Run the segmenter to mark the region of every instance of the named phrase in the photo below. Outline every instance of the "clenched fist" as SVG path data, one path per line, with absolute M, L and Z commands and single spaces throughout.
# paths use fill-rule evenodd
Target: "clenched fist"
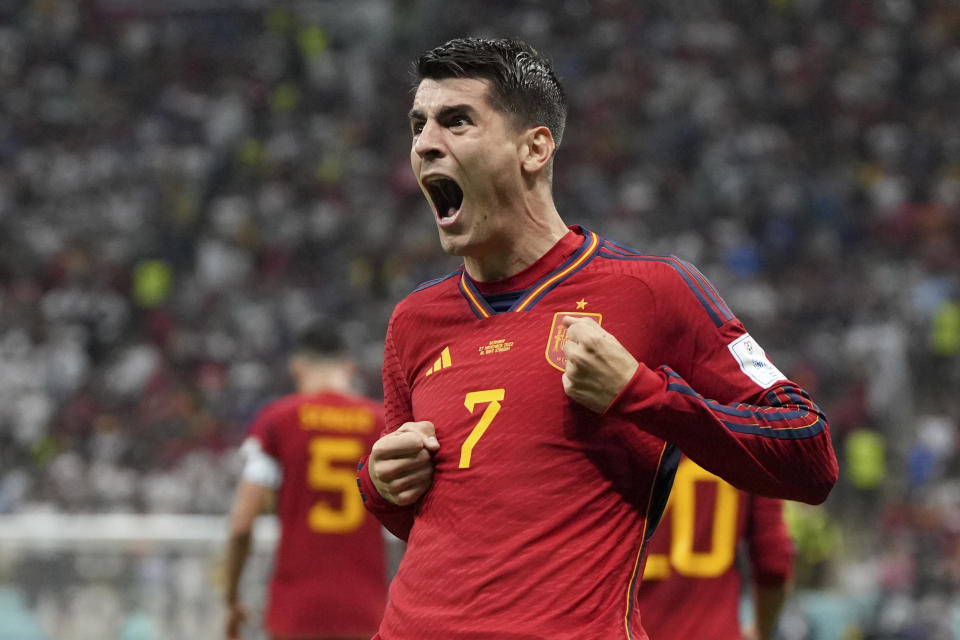
M 562 380 L 566 396 L 597 413 L 602 413 L 629 382 L 637 370 L 639 363 L 619 341 L 590 317 L 565 316 L 560 322 L 568 328 L 564 348 L 567 360 Z
M 428 490 L 432 482 L 434 467 L 432 455 L 440 446 L 435 434 L 434 425 L 429 421 L 406 422 L 395 431 L 382 437 L 373 444 L 368 464 L 371 479 L 382 497 L 391 503 L 401 506 L 413 504 Z

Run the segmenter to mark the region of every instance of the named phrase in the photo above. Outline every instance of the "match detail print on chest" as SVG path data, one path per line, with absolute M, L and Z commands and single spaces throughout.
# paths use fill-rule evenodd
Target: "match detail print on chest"
M 586 311 L 587 300 L 582 296 L 570 303 L 571 310 L 548 312 L 529 311 L 517 314 L 510 313 L 509 319 L 500 313 L 498 319 L 508 320 L 486 331 L 469 332 L 445 342 L 442 337 L 426 349 L 416 380 L 422 384 L 432 377 L 431 382 L 437 382 L 440 371 L 452 375 L 454 366 L 460 369 L 459 373 L 466 373 L 463 369 L 468 368 L 470 377 L 485 377 L 490 366 L 497 372 L 515 366 L 531 368 L 536 361 L 531 356 L 542 353 L 546 363 L 555 369 L 563 371 L 566 365 L 565 345 L 567 338 L 567 327 L 562 321 L 565 317 L 589 318 L 603 326 L 603 314 L 598 311 Z

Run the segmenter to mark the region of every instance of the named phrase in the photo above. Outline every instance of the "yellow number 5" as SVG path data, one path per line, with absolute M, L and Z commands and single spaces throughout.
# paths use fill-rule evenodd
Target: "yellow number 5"
M 310 440 L 309 446 L 310 460 L 307 476 L 307 484 L 314 490 L 340 493 L 341 501 L 339 508 L 332 506 L 324 499 L 317 501 L 311 508 L 308 514 L 308 522 L 311 529 L 317 532 L 338 534 L 351 532 L 362 524 L 365 512 L 361 497 L 356 484 L 354 467 L 364 451 L 363 443 L 359 439 L 340 437 L 317 437 Z M 333 462 L 343 463 L 349 467 L 334 467 Z
M 472 414 L 477 404 L 488 404 L 478 422 L 462 445 L 459 468 L 465 469 L 470 467 L 472 450 L 502 408 L 500 402 L 504 400 L 505 390 L 501 388 L 489 390 L 470 392 L 466 394 L 464 405 Z

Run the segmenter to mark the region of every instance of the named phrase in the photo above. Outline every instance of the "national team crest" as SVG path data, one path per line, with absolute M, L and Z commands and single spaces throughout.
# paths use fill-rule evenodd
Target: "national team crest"
M 602 324 L 602 314 L 597 313 L 579 312 L 574 311 L 572 312 L 556 312 L 548 335 L 548 339 L 545 351 L 545 356 L 550 365 L 564 372 L 567 359 L 564 350 L 567 334 L 567 327 L 560 323 L 560 319 L 565 316 L 578 317 L 589 317 L 594 319 L 598 324 Z

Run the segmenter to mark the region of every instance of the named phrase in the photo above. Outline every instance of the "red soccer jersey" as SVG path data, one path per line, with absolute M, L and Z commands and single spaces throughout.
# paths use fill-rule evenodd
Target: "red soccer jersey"
M 536 263 L 516 276 L 494 283 L 475 283 L 461 271 L 421 287 L 395 308 L 385 342 L 384 385 L 387 430 L 411 420 L 433 421 L 439 441 L 432 487 L 415 506 L 399 509 L 378 496 L 364 464 L 357 475 L 369 509 L 408 543 L 379 632 L 381 639 L 509 640 L 645 638 L 634 606 L 640 554 L 649 526 L 661 513 L 679 454 L 666 438 L 708 467 L 735 479 L 742 487 L 821 502 L 837 476 L 825 418 L 796 385 L 782 378 L 701 274 L 679 259 L 638 255 L 577 227 Z M 645 365 L 601 417 L 567 399 L 562 387 L 564 329 L 558 319 L 572 313 L 591 314 Z M 483 296 L 523 291 L 507 312 L 495 313 Z
M 684 457 L 678 468 L 667 507 L 659 526 L 647 545 L 646 562 L 638 595 L 638 606 L 643 627 L 655 640 L 688 640 L 692 638 L 709 638 L 713 640 L 740 640 L 739 607 L 741 576 L 736 564 L 738 550 L 745 548 L 753 581 L 759 585 L 782 585 L 791 577 L 793 562 L 793 546 L 783 519 L 781 500 L 761 497 L 740 491 Z
M 282 483 L 278 490 L 276 509 L 281 529 L 269 591 L 266 625 L 273 634 L 289 636 L 352 636 L 373 635 L 385 610 L 386 586 L 384 549 L 380 523 L 365 511 L 355 478 L 355 467 L 383 429 L 382 406 L 359 396 L 325 393 L 314 395 L 293 394 L 268 405 L 255 419 L 249 435 L 260 441 L 262 449 L 282 465 Z

